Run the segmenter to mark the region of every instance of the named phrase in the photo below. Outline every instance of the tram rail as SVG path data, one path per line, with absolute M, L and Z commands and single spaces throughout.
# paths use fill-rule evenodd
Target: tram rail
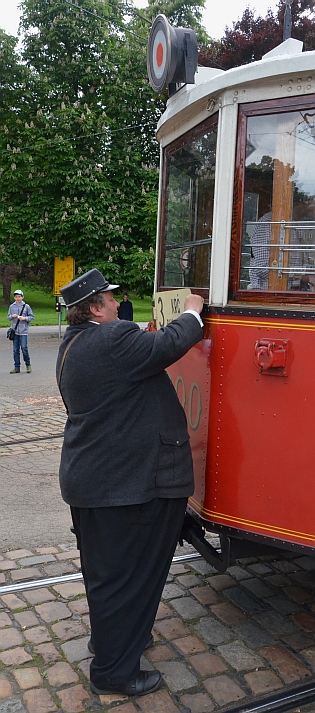
M 285 713 L 291 711 L 295 711 L 295 713 L 302 713 L 301 708 L 315 701 L 315 681 L 310 683 L 295 687 L 287 691 L 262 697 L 246 704 L 230 708 L 221 709 L 220 713 L 224 713 L 228 711 L 228 713 Z

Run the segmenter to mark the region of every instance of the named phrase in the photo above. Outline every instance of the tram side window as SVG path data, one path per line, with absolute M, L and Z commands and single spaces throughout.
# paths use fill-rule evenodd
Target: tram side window
M 308 107 L 302 110 L 251 116 L 247 118 L 246 152 L 244 186 L 242 234 L 242 247 L 239 289 L 246 290 L 315 292 L 315 110 Z
M 212 121 L 210 130 L 203 127 L 194 131 L 193 135 L 187 135 L 187 142 L 182 140 L 178 148 L 171 147 L 166 155 L 167 168 L 166 173 L 164 227 L 164 272 L 161 276 L 161 284 L 170 287 L 190 287 L 209 288 L 214 195 L 217 123 Z

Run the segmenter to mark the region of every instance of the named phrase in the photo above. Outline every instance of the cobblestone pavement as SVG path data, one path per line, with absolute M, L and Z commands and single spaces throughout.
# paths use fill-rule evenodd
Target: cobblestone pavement
M 66 418 L 65 409 L 61 399 L 58 395 L 44 398 L 33 398 L 25 401 L 8 398 L 0 398 L 0 417 L 1 423 L 0 446 L 0 457 L 9 455 L 13 453 L 18 455 L 31 452 L 38 449 L 38 442 L 42 440 L 47 440 L 58 437 L 62 439 Z M 60 444 L 55 445 L 60 449 Z M 23 424 L 22 428 L 19 424 Z
M 287 687 L 312 680 L 315 672 L 315 560 L 305 556 L 287 555 L 241 560 L 224 574 L 218 574 L 202 559 L 172 565 L 154 626 L 154 647 L 147 651 L 142 663 L 144 668 L 156 667 L 162 672 L 164 681 L 161 689 L 150 695 L 136 699 L 119 696 L 95 696 L 89 689 L 89 665 L 91 656 L 87 648 L 89 633 L 89 617 L 83 584 L 79 581 L 23 590 L 23 582 L 80 571 L 78 551 L 63 544 L 29 550 L 8 550 L 0 553 L 0 585 L 21 582 L 21 591 L 5 595 L 0 591 L 0 713 L 45 713 L 61 710 L 65 713 L 77 713 L 84 711 L 114 710 L 119 713 L 209 713 L 240 702 L 246 704 L 256 696 L 283 690 Z M 315 712 L 315 704 L 307 710 Z
M 66 543 L 72 540 L 69 530 L 71 520 L 68 506 L 61 500 L 58 477 L 62 436 L 65 420 L 65 409 L 58 394 L 46 397 L 26 397 L 25 401 L 8 397 L 0 399 L 0 418 L 1 426 L 0 449 L 0 473 L 1 487 L 0 510 L 0 547 L 42 546 L 57 541 Z

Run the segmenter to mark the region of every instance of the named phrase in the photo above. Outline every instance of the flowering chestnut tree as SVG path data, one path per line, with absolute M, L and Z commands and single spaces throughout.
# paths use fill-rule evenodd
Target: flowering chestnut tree
M 146 73 L 146 49 L 149 25 L 139 14 L 126 14 L 129 8 L 118 0 L 41 0 L 23 0 L 21 26 L 23 32 L 22 55 L 18 55 L 15 39 L 0 31 L 0 75 L 4 84 L 0 100 L 0 263 L 23 265 L 51 264 L 55 255 L 61 258 L 73 255 L 78 272 L 103 264 L 106 275 L 112 279 L 119 273 L 128 285 L 128 271 L 132 264 L 127 258 L 135 248 L 150 252 L 155 242 L 159 153 L 155 137 L 156 124 L 165 104 L 165 98 L 154 94 L 149 85 Z M 166 9 L 179 12 L 178 1 L 173 0 L 165 5 L 150 2 L 144 13 L 146 19 Z M 185 0 L 190 13 L 204 4 Z

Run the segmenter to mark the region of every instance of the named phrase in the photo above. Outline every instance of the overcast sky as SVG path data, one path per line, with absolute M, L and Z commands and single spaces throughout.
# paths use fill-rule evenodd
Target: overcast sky
M 232 26 L 232 22 L 241 17 L 246 6 L 249 6 L 256 11 L 256 15 L 265 16 L 269 7 L 275 12 L 277 5 L 277 0 L 252 0 L 248 2 L 245 0 L 219 0 L 219 5 L 213 0 L 207 0 L 203 23 L 209 35 L 215 39 L 219 39 L 223 36 L 225 25 Z M 19 21 L 19 12 L 18 7 L 21 0 L 0 0 L 0 27 L 10 34 L 16 35 Z M 136 0 L 134 3 L 136 7 L 142 7 L 147 4 L 145 0 Z

